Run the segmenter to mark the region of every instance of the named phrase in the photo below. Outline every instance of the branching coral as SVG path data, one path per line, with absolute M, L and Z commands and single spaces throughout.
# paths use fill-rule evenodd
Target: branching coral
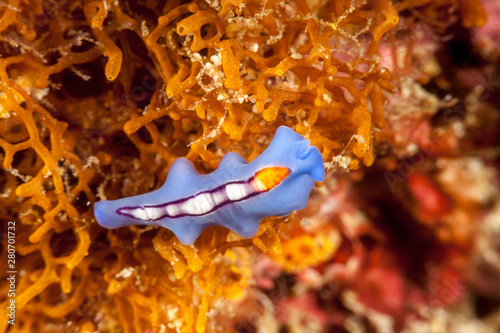
M 192 247 L 183 245 L 167 230 L 134 227 L 108 232 L 96 225 L 92 205 L 98 200 L 126 197 L 151 191 L 162 184 L 173 161 L 182 156 L 192 161 L 201 173 L 214 171 L 225 152 L 236 151 L 251 161 L 263 152 L 279 125 L 292 127 L 320 149 L 328 170 L 355 169 L 374 163 L 373 144 L 391 136 L 384 114 L 386 97 L 394 90 L 391 69 L 396 79 L 409 74 L 394 55 L 394 68 L 387 69 L 381 61 L 381 43 L 387 38 L 395 38 L 394 28 L 403 18 L 410 28 L 423 21 L 451 23 L 456 4 L 464 26 L 484 25 L 485 14 L 475 1 L 401 1 L 394 5 L 388 0 L 308 2 L 216 0 L 210 1 L 68 1 L 6 0 L 0 2 L 0 131 L 2 195 L 0 217 L 16 222 L 16 236 L 18 279 L 16 292 L 17 324 L 11 331 L 200 332 L 235 328 L 217 326 L 215 307 L 219 314 L 229 310 L 229 306 L 214 306 L 244 294 L 253 273 L 250 267 L 257 249 L 274 257 L 290 273 L 331 260 L 341 241 L 337 228 L 325 226 L 306 234 L 292 230 L 288 239 L 280 239 L 279 231 L 287 221 L 296 225 L 301 219 L 295 216 L 264 221 L 257 236 L 246 241 L 220 227 L 206 230 Z M 5 319 L 8 287 L 3 279 L 0 289 L 0 315 Z M 411 64 L 411 42 L 404 63 Z M 7 322 L 0 321 L 0 331 L 7 331 Z M 2 273 L 7 262 L 2 254 Z M 306 261 L 301 254 L 312 254 Z

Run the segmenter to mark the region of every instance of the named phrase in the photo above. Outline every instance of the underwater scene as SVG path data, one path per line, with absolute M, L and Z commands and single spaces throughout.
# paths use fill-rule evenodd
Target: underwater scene
M 0 0 L 0 333 L 58 332 L 189 333 L 500 333 L 500 0 Z

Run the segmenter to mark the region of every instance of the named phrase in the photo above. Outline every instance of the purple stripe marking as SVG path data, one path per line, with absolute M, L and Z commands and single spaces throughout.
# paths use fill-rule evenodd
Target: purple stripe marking
M 224 190 L 227 185 L 234 184 L 248 184 L 256 177 L 253 176 L 247 180 L 244 180 L 229 182 L 219 186 L 214 189 L 203 191 L 185 198 L 180 199 L 158 205 L 123 207 L 119 208 L 116 212 L 118 214 L 138 219 L 132 215 L 123 211 L 123 210 L 142 209 L 144 210 L 148 208 L 162 208 L 174 204 L 179 204 L 187 201 L 201 194 L 212 194 L 219 191 Z M 233 201 L 229 200 L 223 202 L 213 207 L 210 211 L 200 214 L 192 214 L 186 213 L 179 215 L 174 216 L 170 216 L 166 211 L 159 217 L 155 219 L 149 219 L 146 221 L 157 221 L 166 217 L 173 218 L 178 218 L 188 216 L 201 216 L 209 214 L 222 207 L 228 204 L 243 201 L 260 194 L 269 191 L 269 190 L 259 192 L 257 191 L 246 196 L 238 200 Z

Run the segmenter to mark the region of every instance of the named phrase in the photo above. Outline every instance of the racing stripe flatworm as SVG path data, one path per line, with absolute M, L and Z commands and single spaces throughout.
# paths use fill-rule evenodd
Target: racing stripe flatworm
M 164 185 L 156 191 L 136 196 L 110 201 L 105 200 L 96 203 L 94 208 L 97 221 L 101 226 L 112 229 L 132 225 L 148 225 L 161 226 L 173 231 L 182 243 L 191 245 L 205 228 L 216 225 L 227 227 L 243 237 L 252 237 L 257 233 L 261 219 L 270 216 L 285 216 L 296 210 L 303 208 L 307 205 L 309 194 L 316 181 L 322 181 L 324 176 L 323 160 L 319 151 L 301 136 L 289 128 L 282 126 L 277 131 L 271 143 L 261 155 L 248 164 L 244 158 L 234 152 L 226 154 L 215 171 L 207 175 L 202 175 L 197 172 L 191 162 L 184 158 L 177 159 L 172 165 Z

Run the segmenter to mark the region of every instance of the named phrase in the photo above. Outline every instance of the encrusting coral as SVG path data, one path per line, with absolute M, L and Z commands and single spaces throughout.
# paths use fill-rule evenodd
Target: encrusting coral
M 212 332 L 239 328 L 230 318 L 233 310 L 227 300 L 242 299 L 249 295 L 256 275 L 254 267 L 259 251 L 270 255 L 289 275 L 329 262 L 344 263 L 345 249 L 351 245 L 355 257 L 365 251 L 354 238 L 366 231 L 362 226 L 351 232 L 334 225 L 328 212 L 320 214 L 321 224 L 307 228 L 307 211 L 284 218 L 266 218 L 256 236 L 245 240 L 219 226 L 206 230 L 192 246 L 182 245 L 169 230 L 150 227 L 132 227 L 109 231 L 96 225 L 92 205 L 101 199 L 116 199 L 149 192 L 162 186 L 172 162 L 181 156 L 191 160 L 202 174 L 215 170 L 225 152 L 235 151 L 251 161 L 267 147 L 278 126 L 292 127 L 320 150 L 328 172 L 355 170 L 373 165 L 376 142 L 391 142 L 400 157 L 408 153 L 407 143 L 394 133 L 396 113 L 385 105 L 406 76 L 424 85 L 434 73 L 420 69 L 412 40 L 405 44 L 406 57 L 398 56 L 401 19 L 410 31 L 427 19 L 431 30 L 442 31 L 459 15 L 463 27 L 484 26 L 486 18 L 479 1 L 400 1 L 394 4 L 390 0 L 288 1 L 225 0 L 197 1 L 69 1 L 5 0 L 0 2 L 0 132 L 2 190 L 0 208 L 2 220 L 16 222 L 17 277 L 16 292 L 17 323 L 8 332 Z M 4 278 L 0 286 L 0 317 L 7 317 L 7 285 Z M 319 190 L 308 211 L 314 212 L 329 196 Z M 415 175 L 412 190 L 431 184 Z M 2 251 L 0 267 L 7 272 L 6 251 Z M 383 61 L 384 50 L 391 54 L 390 66 Z M 6 332 L 8 323 L 1 320 L 0 332 Z M 437 180 L 446 184 L 445 169 Z M 386 262 L 372 253 L 374 262 Z M 360 218 L 346 212 L 345 219 Z M 7 249 L 7 238 L 3 238 L 2 247 Z

